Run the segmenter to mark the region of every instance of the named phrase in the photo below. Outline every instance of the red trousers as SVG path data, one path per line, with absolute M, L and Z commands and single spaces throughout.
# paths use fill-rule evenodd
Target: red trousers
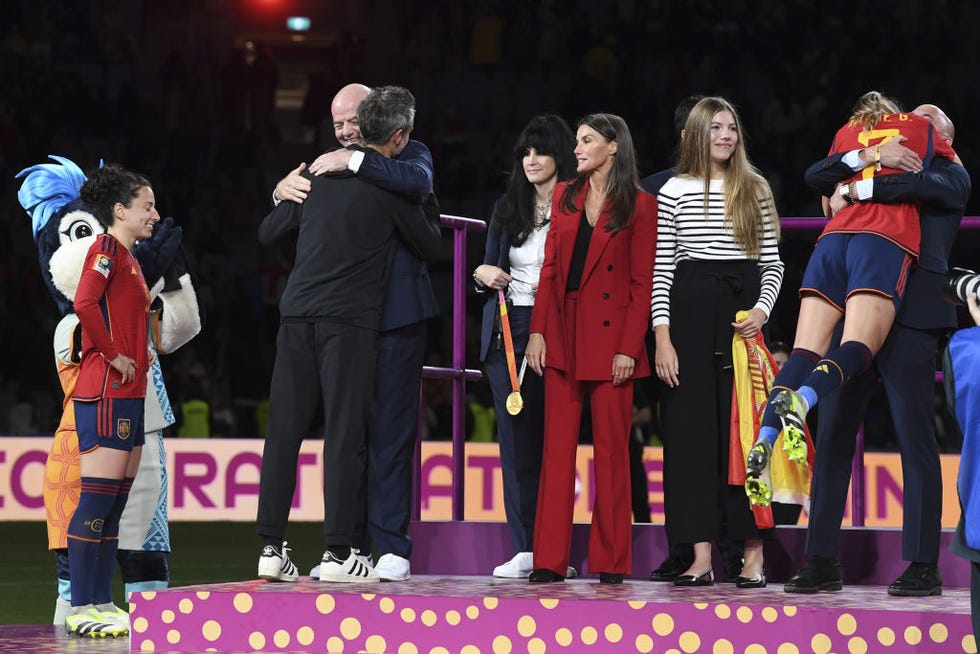
M 584 395 L 589 391 L 594 449 L 595 495 L 588 551 L 588 571 L 631 575 L 631 486 L 628 445 L 632 419 L 633 385 L 632 380 L 615 387 L 611 382 L 612 360 L 610 360 L 610 381 L 578 381 L 571 373 L 545 368 L 545 395 L 544 442 L 535 526 L 533 552 L 535 569 L 546 568 L 564 576 L 567 570 L 573 521 L 575 465 Z M 573 336 L 574 328 L 566 324 L 566 335 Z M 574 310 L 567 319 L 565 323 L 574 322 Z M 565 341 L 573 346 L 574 337 Z

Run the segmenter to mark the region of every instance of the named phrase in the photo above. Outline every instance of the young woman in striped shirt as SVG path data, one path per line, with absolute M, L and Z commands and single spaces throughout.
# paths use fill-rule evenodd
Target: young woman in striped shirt
M 733 334 L 755 337 L 768 319 L 780 289 L 783 273 L 777 245 L 779 226 L 771 187 L 748 160 L 737 114 L 728 100 L 707 96 L 693 108 L 683 131 L 677 174 L 664 184 L 658 196 L 659 218 L 651 313 L 656 343 L 655 372 L 666 385 L 661 406 L 664 435 L 664 485 L 666 521 L 671 542 L 694 542 L 695 560 L 689 569 L 674 582 L 679 586 L 712 585 L 711 542 L 723 536 L 745 541 L 744 567 L 736 585 L 749 588 L 765 586 L 761 533 L 756 527 L 743 487 L 728 485 L 728 460 L 733 377 L 731 354 Z M 734 322 L 737 310 L 749 310 L 746 320 Z

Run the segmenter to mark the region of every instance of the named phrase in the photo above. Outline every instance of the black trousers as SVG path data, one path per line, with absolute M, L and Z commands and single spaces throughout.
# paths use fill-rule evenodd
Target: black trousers
M 506 399 L 512 390 L 504 349 L 492 343 L 485 361 L 485 371 L 493 395 L 501 462 L 505 513 L 514 553 L 533 551 L 533 537 L 543 450 L 544 412 L 544 379 L 527 368 L 521 388 L 524 407 L 518 415 L 512 417 L 506 410 Z M 516 364 L 518 373 L 528 340 L 532 306 L 516 306 L 508 313 L 514 342 Z
M 941 525 L 942 501 L 941 465 L 933 420 L 937 348 L 941 330 L 917 330 L 896 323 L 875 359 L 875 367 L 820 400 L 818 406 L 819 414 L 806 553 L 837 558 L 839 534 L 847 497 L 856 434 L 864 416 L 873 384 L 881 376 L 892 416 L 901 455 L 904 493 L 903 522 L 903 556 L 904 560 L 931 563 L 938 562 Z
M 677 266 L 671 293 L 671 339 L 678 356 L 679 386 L 665 390 L 660 398 L 664 439 L 664 499 L 666 531 L 671 544 L 715 541 L 725 537 L 735 540 L 760 538 L 743 487 L 727 484 L 733 375 L 732 356 L 733 323 L 737 311 L 753 307 L 761 292 L 758 264 L 750 261 L 720 262 L 685 262 Z
M 322 399 L 324 430 L 323 463 L 324 529 L 326 546 L 351 546 L 356 512 L 356 497 L 366 462 L 366 430 L 375 374 L 378 335 L 376 331 L 337 323 L 319 322 L 297 322 L 286 319 L 280 325 L 270 392 L 269 420 L 262 461 L 257 523 L 257 532 L 263 536 L 280 538 L 284 536 L 296 483 L 296 466 L 302 440 L 313 425 L 318 400 Z

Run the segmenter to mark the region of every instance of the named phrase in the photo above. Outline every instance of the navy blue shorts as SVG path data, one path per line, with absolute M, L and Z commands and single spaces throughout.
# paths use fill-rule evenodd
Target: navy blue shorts
M 800 296 L 816 295 L 825 299 L 843 312 L 847 299 L 854 293 L 874 293 L 891 299 L 897 311 L 904 295 L 913 258 L 910 254 L 891 241 L 873 234 L 831 233 L 820 238 L 806 267 L 800 290 Z
M 145 398 L 105 398 L 95 401 L 84 401 L 74 400 L 75 420 L 80 452 L 84 453 L 99 447 L 107 447 L 118 450 L 131 451 L 133 447 L 142 446 L 145 440 L 144 425 L 144 410 Z

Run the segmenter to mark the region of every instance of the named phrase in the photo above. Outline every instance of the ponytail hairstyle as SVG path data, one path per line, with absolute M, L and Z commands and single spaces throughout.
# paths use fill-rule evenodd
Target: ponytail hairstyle
M 611 205 L 612 216 L 605 229 L 614 233 L 629 225 L 634 211 L 639 184 L 635 151 L 630 131 L 625 121 L 617 115 L 604 113 L 587 115 L 578 123 L 578 127 L 585 125 L 593 129 L 608 141 L 616 141 L 617 149 L 613 156 L 613 162 L 606 185 L 606 205 Z M 564 196 L 563 207 L 566 212 L 572 213 L 582 210 L 573 203 L 575 197 L 588 179 L 588 174 L 579 174 L 571 184 Z
M 887 115 L 902 111 L 896 102 L 877 91 L 869 91 L 860 97 L 855 104 L 848 124 L 852 127 L 859 127 L 864 131 L 869 131 L 875 128 L 880 121 Z
M 735 121 L 738 138 L 736 145 L 729 157 L 722 189 L 724 200 L 724 221 L 732 231 L 735 243 L 753 260 L 759 257 L 767 218 L 778 239 L 779 233 L 779 223 L 772 191 L 767 181 L 748 159 L 745 142 L 746 137 L 737 113 L 732 104 L 722 97 L 705 97 L 692 108 L 684 128 L 684 137 L 681 142 L 677 174 L 703 179 L 704 210 L 707 217 L 709 208 L 709 190 L 711 175 L 711 125 L 716 114 L 723 111 L 730 112 Z
M 133 201 L 139 194 L 141 187 L 151 187 L 149 180 L 141 175 L 127 170 L 116 164 L 107 164 L 92 173 L 80 188 L 80 198 L 91 208 L 92 213 L 101 225 L 107 229 L 114 223 L 114 207 L 118 202 L 128 208 L 132 206 Z

